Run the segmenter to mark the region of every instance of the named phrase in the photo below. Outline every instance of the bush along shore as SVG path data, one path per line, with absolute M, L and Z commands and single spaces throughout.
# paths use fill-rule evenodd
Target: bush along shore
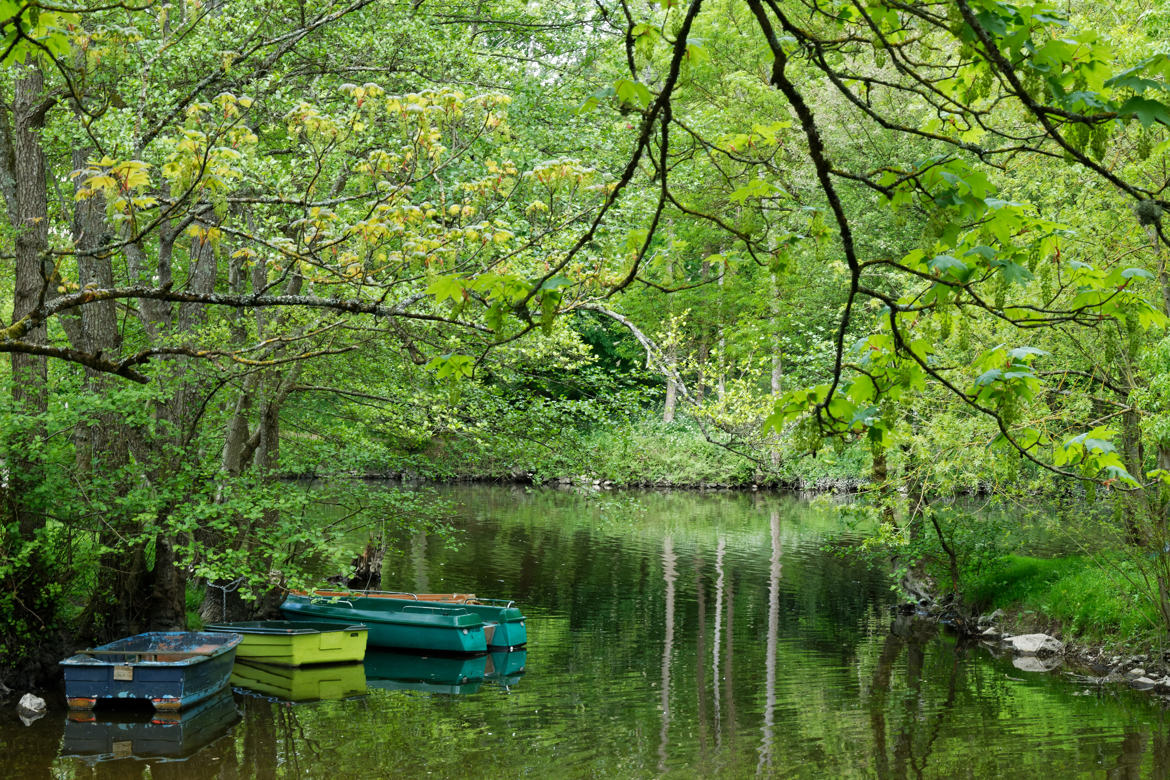
M 668 477 L 653 479 L 632 479 L 619 482 L 585 473 L 572 475 L 544 476 L 517 469 L 505 474 L 460 474 L 452 476 L 425 476 L 417 472 L 409 471 L 365 471 L 357 475 L 346 474 L 368 480 L 384 480 L 407 483 L 482 483 L 528 485 L 578 489 L 619 489 L 642 488 L 681 490 L 759 490 L 763 489 L 806 494 L 845 494 L 858 493 L 865 488 L 867 481 L 859 477 L 843 476 L 831 476 L 808 477 L 798 475 L 760 478 L 750 482 L 739 482 L 729 479 L 713 481 L 675 481 Z M 314 479 L 330 476 L 311 472 L 285 475 L 285 479 Z
M 631 488 L 730 489 L 764 488 L 825 492 L 855 492 L 863 487 L 872 468 L 869 448 L 855 444 L 823 452 L 817 458 L 802 458 L 791 443 L 777 442 L 775 452 L 754 441 L 729 440 L 725 445 L 713 443 L 693 421 L 680 419 L 668 424 L 650 417 L 579 430 L 566 426 L 537 441 L 505 436 L 484 439 L 435 436 L 409 447 L 401 442 L 374 442 L 358 457 L 286 458 L 282 464 L 285 477 L 327 477 L 320 464 L 332 464 L 331 472 L 366 478 L 432 482 L 489 482 L 565 486 Z

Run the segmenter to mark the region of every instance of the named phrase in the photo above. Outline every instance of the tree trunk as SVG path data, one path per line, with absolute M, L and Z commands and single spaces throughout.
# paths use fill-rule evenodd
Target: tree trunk
M 15 83 L 10 144 L 9 174 L 13 180 L 14 203 L 9 203 L 10 220 L 16 232 L 13 322 L 17 321 L 34 309 L 49 292 L 55 269 L 48 254 L 48 220 L 46 166 L 39 135 L 44 117 L 43 76 L 35 64 L 20 67 Z M 13 379 L 13 396 L 18 405 L 33 413 L 46 409 L 47 363 L 44 356 L 26 355 L 14 352 L 11 356 Z M 47 330 L 42 324 L 25 335 L 29 341 L 44 342 Z
M 677 405 L 678 387 L 676 382 L 672 378 L 667 377 L 666 393 L 663 414 L 663 423 L 672 423 L 675 418 Z
M 727 368 L 726 354 L 725 315 L 724 285 L 727 267 L 726 260 L 721 260 L 718 271 L 719 307 L 718 306 L 719 319 L 717 323 L 717 343 L 718 347 L 717 364 L 716 392 L 718 401 L 722 402 L 726 395 L 726 384 L 725 380 Z
M 0 521 L 13 521 L 15 533 L 0 533 L 0 558 L 13 562 L 0 584 L 0 657 L 5 658 L 1 676 L 15 675 L 22 684 L 41 681 L 53 661 L 44 654 L 60 650 L 61 637 L 57 630 L 59 596 L 51 584 L 60 573 L 61 563 L 47 541 L 39 536 L 46 520 L 42 509 L 30 501 L 30 495 L 42 482 L 42 464 L 34 458 L 16 456 L 8 464 L 7 486 L 0 491 L 8 516 Z M 54 268 L 48 254 L 48 225 L 46 165 L 39 135 L 46 107 L 42 75 L 35 63 L 15 67 L 13 103 L 0 109 L 0 190 L 3 194 L 9 222 L 14 231 L 13 323 L 20 320 L 55 291 Z M 11 357 L 11 392 L 17 411 L 34 417 L 47 411 L 48 387 L 46 358 L 12 352 Z M 44 343 L 47 329 L 42 325 L 27 332 L 24 339 Z M 26 428 L 29 438 L 43 436 L 39 421 Z M 29 636 L 41 637 L 40 655 L 29 644 Z
M 176 552 L 172 536 L 164 530 L 157 535 L 156 539 L 153 587 L 148 625 L 151 630 L 161 631 L 178 630 L 187 630 L 186 602 L 186 588 L 187 578 L 185 570 L 176 565 Z

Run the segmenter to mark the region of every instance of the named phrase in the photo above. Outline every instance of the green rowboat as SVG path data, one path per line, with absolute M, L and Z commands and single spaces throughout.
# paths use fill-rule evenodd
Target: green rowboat
M 504 651 L 524 647 L 527 641 L 526 618 L 514 602 L 506 600 L 478 598 L 473 594 L 456 593 L 448 594 L 420 594 L 377 590 L 347 591 L 318 590 L 310 594 L 295 592 L 291 595 L 306 597 L 310 602 L 297 610 L 298 616 L 318 618 L 317 605 L 344 603 L 353 604 L 358 611 L 365 613 L 358 619 L 368 623 L 367 617 L 418 607 L 424 609 L 431 607 L 462 609 L 483 619 L 486 649 L 493 651 Z M 437 647 L 414 645 L 382 645 L 371 634 L 370 645 L 427 649 L 442 649 Z
M 348 663 L 359 662 L 365 657 L 368 629 L 358 621 L 349 621 L 348 625 L 341 626 L 333 622 L 299 620 L 295 621 L 257 621 L 213 624 L 208 630 L 237 633 L 243 637 L 236 654 L 237 658 L 267 664 L 291 666 L 326 663 Z
M 487 651 L 484 618 L 464 607 L 393 600 L 365 596 L 358 593 L 328 593 L 302 594 L 293 592 L 281 605 L 281 612 L 290 619 L 320 621 L 347 626 L 362 622 L 369 629 L 368 642 L 369 646 L 463 654 L 481 654 Z

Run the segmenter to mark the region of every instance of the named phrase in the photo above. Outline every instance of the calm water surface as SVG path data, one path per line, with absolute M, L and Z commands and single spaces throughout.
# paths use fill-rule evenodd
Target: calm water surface
M 828 539 L 841 539 L 840 521 L 795 499 L 773 495 L 607 494 L 589 497 L 564 492 L 472 487 L 447 490 L 461 534 L 458 548 L 421 536 L 405 540 L 402 552 L 386 562 L 384 587 L 515 597 L 529 616 L 527 654 L 463 662 L 378 655 L 329 690 L 352 698 L 291 705 L 237 691 L 177 723 L 151 723 L 148 716 L 119 715 L 132 723 L 70 723 L 59 709 L 29 728 L 10 720 L 0 722 L 0 776 L 72 778 L 685 777 L 1167 777 L 1170 766 L 1170 724 L 1156 701 L 1124 691 L 1090 692 L 1058 675 L 1029 674 L 930 630 L 891 623 L 889 580 L 881 573 L 824 550 Z

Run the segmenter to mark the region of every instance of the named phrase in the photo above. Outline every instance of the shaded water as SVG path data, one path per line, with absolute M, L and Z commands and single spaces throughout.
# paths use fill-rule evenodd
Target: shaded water
M 828 538 L 840 539 L 840 521 L 792 498 L 756 494 L 604 494 L 588 498 L 563 492 L 471 487 L 445 491 L 457 507 L 453 523 L 464 531 L 456 549 L 422 536 L 410 538 L 386 564 L 385 587 L 515 597 L 529 617 L 527 653 L 453 671 L 422 660 L 376 656 L 364 669 L 366 692 L 354 698 L 289 705 L 239 693 L 211 704 L 186 737 L 171 724 L 152 724 L 157 751 L 180 752 L 182 761 L 145 757 L 145 738 L 88 748 L 89 756 L 75 724 L 58 710 L 29 727 L 0 722 L 0 777 L 282 778 L 287 777 L 754 777 L 1166 777 L 1170 767 L 1170 724 L 1155 700 L 1124 691 L 1088 692 L 1057 675 L 1029 674 L 922 627 L 893 623 L 887 608 L 892 600 L 886 575 L 822 549 Z M 381 670 L 420 666 L 406 683 Z M 347 680 L 338 696 L 363 690 L 361 681 Z

